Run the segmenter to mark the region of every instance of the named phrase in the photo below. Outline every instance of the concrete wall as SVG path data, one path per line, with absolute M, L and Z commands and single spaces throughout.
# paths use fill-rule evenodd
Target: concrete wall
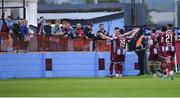
M 108 75 L 109 75 L 109 69 L 110 59 L 109 52 L 48 52 L 44 53 L 24 53 L 10 54 L 12 53 L 6 54 L 0 54 L 0 79 L 13 78 L 35 78 L 54 77 L 104 77 Z M 126 62 L 124 68 L 124 75 L 137 75 L 139 72 L 139 70 L 134 70 L 134 63 L 137 62 L 137 56 L 133 53 L 129 53 L 129 51 L 126 55 Z M 46 71 L 46 68 L 45 59 L 50 58 L 52 59 L 52 71 Z M 99 70 L 99 66 L 98 61 L 99 58 L 104 58 L 105 62 L 105 69 L 103 70 Z

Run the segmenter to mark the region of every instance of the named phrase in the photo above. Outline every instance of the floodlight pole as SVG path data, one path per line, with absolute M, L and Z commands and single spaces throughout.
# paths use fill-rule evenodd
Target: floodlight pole
M 2 0 L 2 14 L 4 11 L 4 0 Z
M 132 7 L 131 12 L 131 21 L 132 19 L 131 24 L 133 27 L 135 24 L 135 0 L 131 0 L 131 9 Z
M 25 2 L 27 1 L 23 0 L 23 18 L 26 19 L 26 11 Z

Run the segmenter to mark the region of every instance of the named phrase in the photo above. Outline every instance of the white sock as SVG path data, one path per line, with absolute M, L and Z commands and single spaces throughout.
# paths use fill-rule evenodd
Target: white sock
M 175 74 L 174 73 L 173 71 L 170 71 L 170 74 L 171 76 Z

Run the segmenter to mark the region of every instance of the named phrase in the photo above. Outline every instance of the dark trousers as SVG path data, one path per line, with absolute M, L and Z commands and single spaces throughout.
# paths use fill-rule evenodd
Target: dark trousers
M 146 52 L 143 48 L 142 50 L 136 51 L 136 53 L 138 56 L 138 62 L 140 69 L 140 73 L 138 74 L 143 75 L 144 75 L 144 66 L 145 54 Z

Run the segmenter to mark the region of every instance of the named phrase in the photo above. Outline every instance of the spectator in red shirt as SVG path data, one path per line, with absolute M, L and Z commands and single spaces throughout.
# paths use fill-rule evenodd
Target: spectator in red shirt
M 80 37 L 80 38 L 84 37 L 84 31 L 81 25 L 81 23 L 77 23 L 76 25 L 76 29 L 74 35 L 75 33 L 75 37 Z

